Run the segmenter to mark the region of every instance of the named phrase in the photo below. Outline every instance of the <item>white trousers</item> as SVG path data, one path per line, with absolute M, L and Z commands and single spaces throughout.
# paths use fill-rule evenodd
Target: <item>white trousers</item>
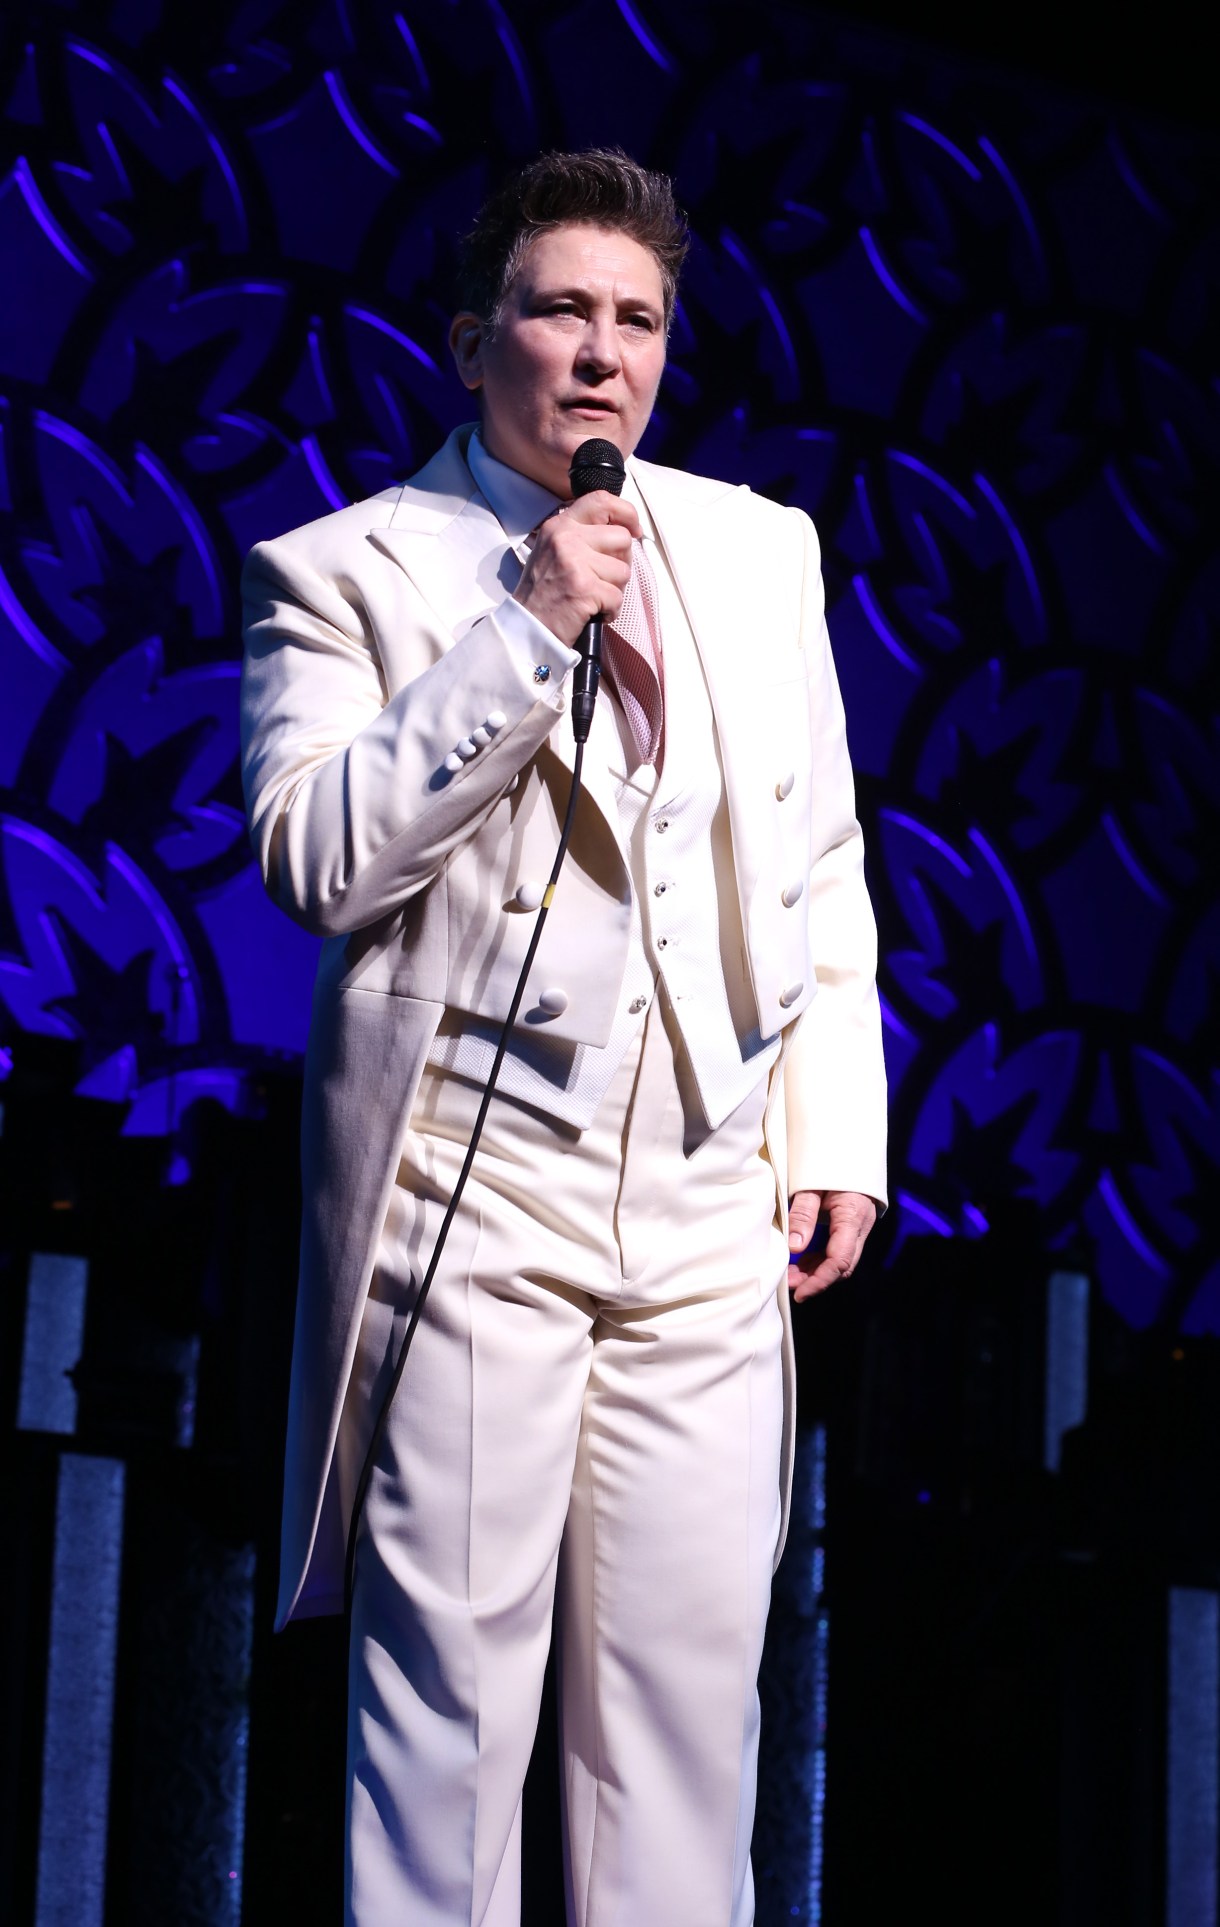
M 520 1919 L 520 1795 L 536 1726 L 557 1578 L 568 1916 L 574 1927 L 748 1927 L 754 1916 L 750 1860 L 758 1739 L 757 1678 L 779 1521 L 781 1325 L 776 1294 L 788 1260 L 762 1143 L 763 1089 L 694 1148 L 684 1144 L 690 1114 L 662 1009 L 656 1004 L 590 1129 L 579 1133 L 519 1106 L 495 1103 L 417 1333 L 368 1491 L 356 1562 L 349 1683 L 348 1914 L 353 1927 L 517 1927 Z M 339 1450 L 347 1498 L 468 1138 L 479 1094 L 458 1080 L 430 1074 L 413 1115 L 370 1293 Z

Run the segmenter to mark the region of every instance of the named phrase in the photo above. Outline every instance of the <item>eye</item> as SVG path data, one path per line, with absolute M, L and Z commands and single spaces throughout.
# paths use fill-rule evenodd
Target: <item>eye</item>
M 633 313 L 624 317 L 625 325 L 634 330 L 647 333 L 655 333 L 657 325 L 653 317 L 646 313 Z

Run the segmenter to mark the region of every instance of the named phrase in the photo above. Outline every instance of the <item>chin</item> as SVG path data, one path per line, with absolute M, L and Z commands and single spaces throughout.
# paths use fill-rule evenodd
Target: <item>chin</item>
M 608 440 L 621 447 L 623 443 L 622 425 L 619 416 L 609 413 L 584 416 L 572 415 L 568 416 L 568 435 L 573 447 L 577 447 L 585 440 L 592 438 Z

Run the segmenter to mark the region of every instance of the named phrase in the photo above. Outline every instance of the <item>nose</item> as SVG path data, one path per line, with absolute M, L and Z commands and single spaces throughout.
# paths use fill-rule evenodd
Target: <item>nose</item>
M 577 365 L 582 370 L 602 378 L 618 372 L 621 357 L 617 327 L 613 315 L 594 314 L 589 316 L 582 333 Z

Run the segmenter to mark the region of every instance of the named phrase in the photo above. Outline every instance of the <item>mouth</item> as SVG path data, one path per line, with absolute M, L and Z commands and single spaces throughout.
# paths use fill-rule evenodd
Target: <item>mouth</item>
M 617 415 L 618 409 L 614 403 L 595 397 L 582 397 L 561 403 L 561 407 L 567 412 L 603 416 Z

